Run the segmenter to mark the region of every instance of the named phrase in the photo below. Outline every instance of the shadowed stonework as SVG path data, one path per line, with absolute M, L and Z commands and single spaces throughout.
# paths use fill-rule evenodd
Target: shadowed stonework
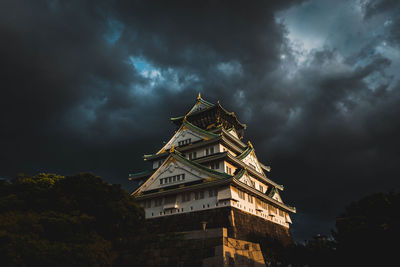
M 142 264 L 145 266 L 201 266 L 207 267 L 230 266 L 251 266 L 258 267 L 265 266 L 264 259 L 259 244 L 251 242 L 236 239 L 228 237 L 228 232 L 226 228 L 216 228 L 214 229 L 198 230 L 178 233 L 168 240 L 165 240 L 162 235 L 159 237 L 164 240 L 163 242 L 155 242 L 147 247 L 142 258 L 147 260 Z M 123 257 L 122 264 L 127 266 L 136 261 L 134 254 L 128 253 Z
M 265 262 L 275 250 L 293 243 L 292 237 L 288 228 L 282 226 L 262 219 L 255 216 L 250 216 L 244 212 L 232 207 L 226 207 L 217 209 L 186 213 L 152 219 L 148 219 L 147 223 L 152 232 L 159 234 L 177 233 L 185 231 L 194 231 L 198 234 L 189 235 L 199 237 L 196 239 L 204 238 L 200 235 L 204 232 L 204 237 L 208 240 L 201 249 L 206 254 L 198 261 L 205 260 L 210 257 L 216 257 L 212 252 L 216 246 L 222 245 L 215 241 L 211 241 L 210 237 L 202 229 L 204 222 L 206 222 L 206 230 L 209 229 L 222 228 L 226 229 L 226 237 L 233 242 L 240 242 L 236 246 L 223 244 L 234 248 L 234 250 L 225 250 L 226 254 L 224 258 L 229 266 L 229 261 L 242 257 L 240 255 L 251 253 L 250 248 L 243 245 L 247 242 L 259 247 Z M 195 246 L 189 242 L 185 245 L 189 247 Z M 242 254 L 238 254 L 237 250 L 242 250 Z M 192 251 L 198 256 L 198 252 Z M 188 238 L 194 240 L 197 238 Z M 218 264 L 214 266 L 223 266 Z
M 227 228 L 229 237 L 245 240 L 260 242 L 260 240 L 271 242 L 276 242 L 284 246 L 291 244 L 293 241 L 289 229 L 280 225 L 271 222 L 255 216 L 250 216 L 244 212 L 231 207 L 217 209 L 178 214 L 176 215 L 161 217 L 153 219 L 148 219 L 146 223 L 147 223 L 154 233 L 160 233 L 177 232 L 194 230 L 198 230 L 202 229 L 202 222 L 206 222 L 206 228 L 216 228 L 223 227 Z

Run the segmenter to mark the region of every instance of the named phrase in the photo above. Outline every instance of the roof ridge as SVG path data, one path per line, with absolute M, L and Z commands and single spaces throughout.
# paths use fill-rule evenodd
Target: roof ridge
M 244 127 L 245 130 L 247 127 L 247 125 L 243 123 L 240 122 L 235 113 L 236 112 L 231 111 L 233 112 L 230 112 L 221 105 L 220 101 L 218 101 L 217 104 L 217 106 L 221 108 L 222 110 L 228 114 L 233 116 L 237 121 L 238 123 Z
M 183 124 L 192 128 L 193 129 L 205 134 L 209 136 L 215 137 L 219 137 L 220 135 L 221 134 L 216 134 L 208 131 L 196 126 L 188 121 L 184 119 Z
M 209 105 L 209 107 L 212 107 L 216 105 L 212 103 L 201 98 L 200 97 L 199 101 L 204 104 L 207 105 Z
M 243 159 L 255 149 L 249 145 L 240 155 L 236 156 L 237 159 L 241 160 Z

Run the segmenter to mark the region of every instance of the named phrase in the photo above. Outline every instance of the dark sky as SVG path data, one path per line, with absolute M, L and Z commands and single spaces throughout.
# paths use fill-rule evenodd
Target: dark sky
M 193 104 L 198 92 L 207 100 L 215 103 L 218 99 L 228 109 L 235 112 L 248 128 L 244 139 L 251 140 L 261 161 L 272 166 L 271 178 L 285 186 L 284 201 L 297 207 L 298 212 L 293 218 L 293 233 L 298 241 L 319 233 L 328 234 L 336 218 L 348 203 L 373 192 L 398 190 L 400 183 L 400 73 L 400 0 L 369 1 L 365 0 L 330 1 L 326 0 L 296 1 L 65 1 L 40 1 L 2 0 L 0 7 L 0 177 L 10 178 L 19 173 L 55 172 L 66 175 L 89 170 L 111 182 L 128 185 L 127 174 L 147 167 L 141 155 L 154 153 L 172 136 L 174 128 L 168 119 L 172 116 L 183 115 Z

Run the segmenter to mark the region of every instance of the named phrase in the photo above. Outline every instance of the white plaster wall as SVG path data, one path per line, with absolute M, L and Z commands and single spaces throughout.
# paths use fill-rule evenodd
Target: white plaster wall
M 182 202 L 182 194 L 178 194 L 176 199 L 177 209 L 172 209 L 164 210 L 164 204 L 160 205 L 162 206 L 155 207 L 155 199 L 151 200 L 151 208 L 145 208 L 145 214 L 146 218 L 153 218 L 163 216 L 167 216 L 173 214 L 177 214 L 181 213 L 198 211 L 203 210 L 212 209 L 229 206 L 229 200 L 222 201 L 218 201 L 217 196 L 209 197 L 209 189 L 204 190 L 204 198 L 202 199 L 195 200 L 195 191 L 191 192 L 191 201 Z
M 254 188 L 260 191 L 260 184 L 263 188 L 263 191 L 261 192 L 265 193 L 268 188 L 268 185 L 261 182 L 252 176 L 247 174 L 246 176 L 246 174 L 241 177 L 240 181 L 252 187 L 252 183 L 250 181 L 254 182 Z
M 150 190 L 159 189 L 167 186 L 195 181 L 205 179 L 209 177 L 206 175 L 179 162 L 178 161 L 176 165 L 174 162 L 170 162 L 161 167 L 155 174 L 152 181 L 148 186 L 142 189 L 147 191 Z M 176 175 L 180 175 L 181 174 L 185 174 L 185 180 L 177 181 L 165 184 L 160 184 L 160 179 L 165 178 Z
M 189 159 L 189 153 L 196 152 L 196 158 L 198 158 L 206 156 L 206 149 L 209 148 L 214 147 L 214 154 L 218 153 L 219 149 L 219 146 L 217 145 L 212 145 L 208 146 L 200 148 L 191 149 L 185 152 L 186 158 Z M 208 154 L 211 155 L 213 154 Z
M 240 140 L 235 130 L 232 130 L 228 132 L 235 137 L 239 140 Z
M 257 160 L 252 154 L 251 152 L 250 154 L 245 157 L 242 161 L 249 166 L 254 166 L 257 172 L 264 174 L 263 173 L 263 172 Z
M 151 208 L 145 208 L 145 214 L 146 218 L 153 218 L 188 212 L 193 212 L 203 210 L 219 208 L 229 206 L 234 207 L 251 214 L 273 222 L 289 228 L 290 224 L 286 220 L 286 212 L 280 217 L 278 210 L 276 214 L 262 208 L 259 208 L 263 211 L 256 210 L 256 200 L 253 196 L 253 203 L 248 202 L 248 195 L 246 192 L 244 200 L 238 197 L 237 190 L 233 190 L 231 188 L 219 189 L 218 196 L 209 197 L 208 189 L 204 191 L 204 199 L 194 200 L 194 192 L 191 192 L 191 200 L 186 202 L 182 202 L 182 194 L 178 194 L 176 199 L 177 209 L 169 210 L 164 210 L 164 204 L 155 208 L 155 199 L 151 200 Z M 228 195 L 227 189 L 230 191 L 231 197 L 235 200 L 224 200 L 218 201 L 221 191 Z
M 189 138 L 191 139 L 191 143 L 201 140 L 203 140 L 202 136 L 201 136 L 198 134 L 187 129 L 182 129 L 184 130 L 180 131 L 176 137 L 176 138 L 173 143 L 177 148 L 179 140 L 180 141 L 183 141 L 189 139 Z
M 231 168 L 232 172 L 231 175 L 233 175 L 233 174 L 236 170 L 237 168 L 233 165 L 229 163 L 226 161 L 224 161 L 223 164 L 223 169 L 226 174 L 227 172 L 226 166 L 227 168 L 227 166 Z
M 222 152 L 227 151 L 234 156 L 237 156 L 237 154 L 235 153 L 227 147 L 221 144 L 219 144 L 219 152 Z

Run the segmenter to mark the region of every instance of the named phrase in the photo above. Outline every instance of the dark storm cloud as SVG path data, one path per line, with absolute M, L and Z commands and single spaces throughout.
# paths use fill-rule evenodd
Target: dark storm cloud
M 217 1 L 203 1 L 190 4 L 186 1 L 165 2 L 161 1 L 103 1 L 36 1 L 2 1 L 0 26 L 2 39 L 0 50 L 2 60 L 1 67 L 3 77 L 0 103 L 2 128 L 2 175 L 11 176 L 18 172 L 33 172 L 51 170 L 63 172 L 73 172 L 81 170 L 102 170 L 125 179 L 126 168 L 136 168 L 143 164 L 138 162 L 142 153 L 152 153 L 170 136 L 168 117 L 185 112 L 198 90 L 213 90 L 208 95 L 214 100 L 227 98 L 229 102 L 234 83 L 245 85 L 244 72 L 258 77 L 278 64 L 278 54 L 283 38 L 282 27 L 274 22 L 274 12 L 290 5 L 290 1 L 275 3 L 255 2 L 249 5 L 243 2 Z M 150 66 L 145 76 L 140 66 L 134 65 L 138 58 Z M 120 158 L 114 161 L 116 153 Z M 234 78 L 235 73 L 242 78 Z
M 213 102 L 219 100 L 230 110 L 234 111 L 249 127 L 246 136 L 255 146 L 259 160 L 272 165 L 272 178 L 285 185 L 284 200 L 297 206 L 300 214 L 294 218 L 294 232 L 299 239 L 320 232 L 328 232 L 336 216 L 348 202 L 371 192 L 396 188 L 400 158 L 398 153 L 400 126 L 397 119 L 400 99 L 398 77 L 394 72 L 399 63 L 395 48 L 381 44 L 385 40 L 398 40 L 398 17 L 388 11 L 384 0 L 376 4 L 343 1 L 337 4 L 341 11 L 334 13 L 330 1 L 195 1 L 34 1 L 3 1 L 0 5 L 1 63 L 0 120 L 2 127 L 0 133 L 0 176 L 12 177 L 18 172 L 52 171 L 66 174 L 90 170 L 110 181 L 127 184 L 126 177 L 129 171 L 145 168 L 141 155 L 155 152 L 172 134 L 174 127 L 168 122 L 168 117 L 182 115 L 190 108 L 199 90 L 204 98 Z M 313 46 L 305 50 L 298 49 L 292 42 L 292 27 Z M 319 38 L 325 40 L 324 46 L 316 46 L 318 37 L 328 32 L 342 33 Z M 292 19 L 279 20 L 277 13 L 288 11 Z M 356 25 L 359 16 L 367 26 Z
M 400 24 L 400 2 L 395 0 L 380 0 L 378 1 L 366 1 L 363 6 L 364 10 L 365 18 L 366 20 L 370 20 L 378 16 L 382 16 L 386 18 L 385 25 L 389 28 L 388 32 L 389 32 L 388 40 L 397 44 L 398 45 L 400 41 L 400 30 L 399 32 Z

